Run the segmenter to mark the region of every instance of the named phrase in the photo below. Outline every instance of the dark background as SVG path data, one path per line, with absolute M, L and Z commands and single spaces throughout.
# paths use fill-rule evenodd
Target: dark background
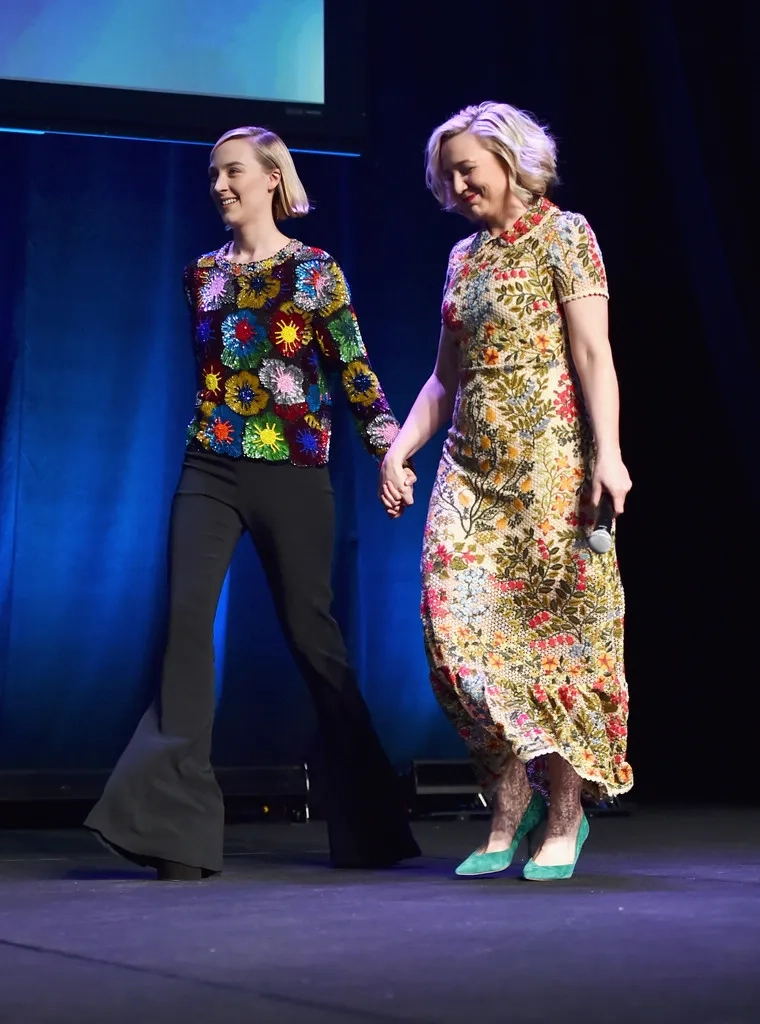
M 751 516 L 758 499 L 757 339 L 749 332 L 755 297 L 753 149 L 758 120 L 757 8 L 746 1 L 719 18 L 676 2 L 563 4 L 550 0 L 537 13 L 501 3 L 371 4 L 367 42 L 368 135 L 362 159 L 296 154 L 297 165 L 318 209 L 287 231 L 331 251 L 346 269 L 370 354 L 398 416 L 404 416 L 435 360 L 443 276 L 450 245 L 469 230 L 464 221 L 440 211 L 423 186 L 423 151 L 429 131 L 462 105 L 496 98 L 531 111 L 558 137 L 562 183 L 555 201 L 589 217 L 605 253 L 611 288 L 611 337 L 621 382 L 623 448 L 635 484 L 618 534 L 627 600 L 627 667 L 632 700 L 630 753 L 640 799 L 753 800 L 757 664 L 755 583 L 760 569 Z M 0 134 L 4 187 L 0 192 L 0 307 L 3 319 L 0 378 L 3 419 L 0 511 L 0 769 L 108 768 L 115 762 L 151 692 L 161 645 L 166 520 L 194 398 L 180 279 L 183 263 L 223 242 L 223 232 L 205 196 L 207 149 L 179 144 Z M 418 558 L 425 510 L 442 439 L 436 438 L 419 457 L 418 501 L 398 524 L 386 521 L 374 496 L 375 470 L 344 421 L 333 443 L 333 475 L 341 518 L 336 564 L 336 605 L 383 739 L 401 769 L 413 758 L 465 754 L 430 694 L 418 616 Z M 215 758 L 220 766 L 298 761 L 313 747 L 313 720 L 303 686 L 282 643 L 256 561 L 243 541 L 232 569 L 217 623 L 220 701 Z

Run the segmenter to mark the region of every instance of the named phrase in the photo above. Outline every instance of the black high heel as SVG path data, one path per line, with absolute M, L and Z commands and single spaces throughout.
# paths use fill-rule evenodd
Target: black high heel
M 199 881 L 203 879 L 203 872 L 201 868 L 194 867 L 183 863 L 162 859 L 157 859 L 155 864 L 157 872 L 157 877 L 159 881 Z

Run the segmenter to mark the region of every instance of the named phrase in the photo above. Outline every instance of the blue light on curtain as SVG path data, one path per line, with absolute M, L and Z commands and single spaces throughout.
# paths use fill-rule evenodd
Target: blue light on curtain
M 0 366 L 3 421 L 0 493 L 0 769 L 102 768 L 114 763 L 155 687 L 161 662 L 165 608 L 165 551 L 170 501 L 182 461 L 185 425 L 193 412 L 194 382 L 180 272 L 188 260 L 219 245 L 225 236 L 205 193 L 208 154 L 203 147 L 98 138 L 0 134 L 0 157 L 16 183 L 0 199 L 5 244 L 1 257 L 6 326 Z M 359 444 L 340 399 L 331 463 L 338 519 L 334 582 L 335 609 L 389 751 L 401 763 L 411 758 L 431 729 L 450 733 L 429 691 L 419 632 L 417 568 L 420 523 L 389 524 L 376 500 L 376 467 Z M 252 545 L 242 540 L 223 591 L 216 623 L 218 717 L 214 751 L 217 763 L 274 763 L 299 759 L 313 747 L 314 720 L 307 693 L 283 641 Z M 298 154 L 297 163 L 316 205 L 315 213 L 285 230 L 334 253 L 352 278 L 357 161 Z M 369 349 L 399 415 L 404 413 L 394 382 L 398 367 L 384 353 L 384 330 L 368 337 Z M 398 603 L 399 578 L 378 580 L 374 558 L 390 546 L 398 552 L 383 571 L 403 574 L 404 599 Z M 369 309 L 374 296 L 364 294 L 360 301 Z

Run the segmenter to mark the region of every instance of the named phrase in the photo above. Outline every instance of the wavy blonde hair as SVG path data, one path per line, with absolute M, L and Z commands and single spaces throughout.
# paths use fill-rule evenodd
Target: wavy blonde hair
M 273 216 L 276 221 L 305 216 L 311 210 L 311 204 L 296 170 L 291 153 L 281 138 L 275 133 L 261 127 L 247 126 L 230 130 L 221 136 L 213 146 L 211 154 L 222 144 L 232 139 L 244 139 L 250 142 L 257 159 L 267 172 L 279 169 L 281 177 L 273 196 Z
M 449 211 L 455 208 L 449 183 L 443 171 L 441 153 L 443 145 L 454 136 L 466 131 L 478 136 L 484 146 L 502 160 L 508 175 L 510 190 L 526 205 L 539 196 L 543 196 L 558 179 L 556 168 L 556 144 L 550 133 L 527 113 L 508 104 L 489 101 L 463 108 L 434 130 L 428 141 L 426 149 L 426 184 L 442 206 Z

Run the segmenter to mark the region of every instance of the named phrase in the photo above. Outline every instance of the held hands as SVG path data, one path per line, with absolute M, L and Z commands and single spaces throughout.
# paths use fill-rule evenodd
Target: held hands
M 598 508 L 603 491 L 607 492 L 612 500 L 615 516 L 623 514 L 626 497 L 632 486 L 631 479 L 619 453 L 598 456 L 591 482 L 591 503 Z
M 413 471 L 392 458 L 386 456 L 381 464 L 378 495 L 390 518 L 397 518 L 402 514 L 405 507 L 414 503 L 413 494 L 413 486 L 417 479 Z

